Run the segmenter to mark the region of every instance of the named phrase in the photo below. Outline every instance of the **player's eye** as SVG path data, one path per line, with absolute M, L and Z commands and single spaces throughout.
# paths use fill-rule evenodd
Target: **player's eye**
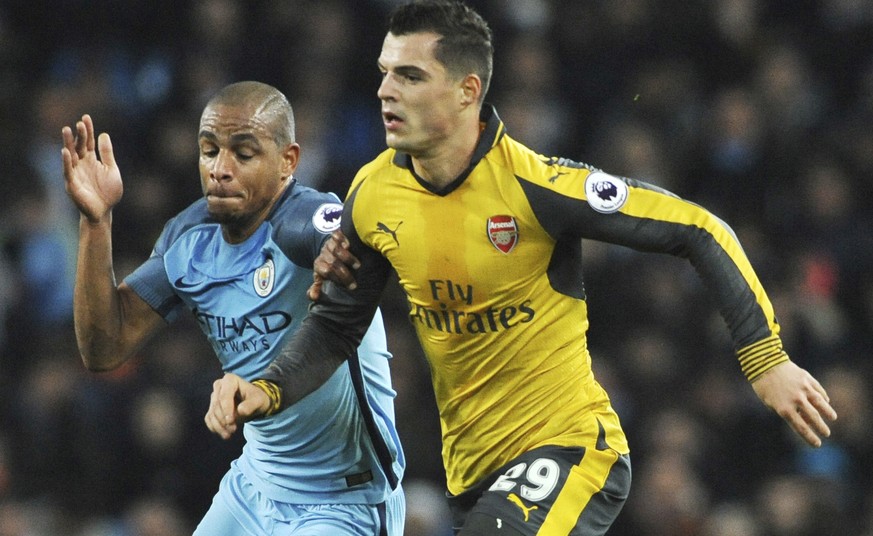
M 236 151 L 237 158 L 241 161 L 248 161 L 256 156 L 256 152 L 249 149 L 242 149 Z

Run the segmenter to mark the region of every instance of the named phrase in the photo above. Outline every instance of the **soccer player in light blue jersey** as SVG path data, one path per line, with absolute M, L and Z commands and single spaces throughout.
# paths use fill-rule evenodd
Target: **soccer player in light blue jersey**
M 112 263 L 111 212 L 122 196 L 122 180 L 107 133 L 96 137 L 92 119 L 87 114 L 72 128 L 64 127 L 62 157 L 67 192 L 80 211 L 79 251 L 75 290 L 75 330 L 83 362 L 90 371 L 104 371 L 118 367 L 156 332 L 187 310 L 194 315 L 220 361 L 226 376 L 215 383 L 232 388 L 235 382 L 256 379 L 275 358 L 306 315 L 313 262 L 329 233 L 338 228 L 342 208 L 337 197 L 296 184 L 292 176 L 301 152 L 295 140 L 292 107 L 278 89 L 258 82 L 240 82 L 225 87 L 205 106 L 199 128 L 199 166 L 203 196 L 167 223 L 149 258 L 117 286 Z M 396 432 L 384 326 L 378 311 L 356 354 L 316 391 L 281 411 L 277 403 L 266 416 L 244 423 L 246 445 L 222 480 L 212 505 L 195 531 L 195 535 L 402 535 L 406 507 L 399 482 L 406 464 Z M 271 385 L 254 382 L 267 391 Z

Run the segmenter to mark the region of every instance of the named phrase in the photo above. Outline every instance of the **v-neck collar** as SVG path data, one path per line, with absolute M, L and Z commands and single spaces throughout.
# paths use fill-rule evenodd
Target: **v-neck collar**
M 392 162 L 398 166 L 409 170 L 418 183 L 432 193 L 443 196 L 447 195 L 459 187 L 466 179 L 479 162 L 502 138 L 505 133 L 505 128 L 494 107 L 486 102 L 480 113 L 480 121 L 484 126 L 469 166 L 454 180 L 442 188 L 438 188 L 419 176 L 414 170 L 411 156 L 407 153 L 397 151 Z

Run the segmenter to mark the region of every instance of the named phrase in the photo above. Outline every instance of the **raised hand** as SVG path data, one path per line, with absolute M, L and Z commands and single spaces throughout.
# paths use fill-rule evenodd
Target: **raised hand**
M 821 438 L 830 436 L 830 430 L 824 419 L 832 421 L 837 420 L 837 414 L 831 405 L 827 393 L 817 380 L 806 371 L 789 360 L 774 367 L 755 380 L 752 384 L 753 389 L 761 400 L 789 423 L 796 433 L 814 448 L 822 445 Z
M 83 215 L 92 223 L 97 223 L 103 220 L 122 197 L 123 189 L 120 171 L 115 161 L 109 134 L 103 133 L 96 139 L 92 118 L 86 114 L 75 125 L 75 135 L 71 127 L 67 126 L 62 129 L 63 146 L 62 155 L 66 191 Z M 99 145 L 99 157 L 97 150 Z

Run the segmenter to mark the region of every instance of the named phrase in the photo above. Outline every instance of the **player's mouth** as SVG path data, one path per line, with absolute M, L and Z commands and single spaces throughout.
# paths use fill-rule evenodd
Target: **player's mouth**
M 385 125 L 386 130 L 396 130 L 404 121 L 402 117 L 395 113 L 387 110 L 383 110 L 382 112 L 384 127 Z
M 212 202 L 222 202 L 226 200 L 237 198 L 241 197 L 241 195 L 236 193 L 227 191 L 222 189 L 216 189 L 214 190 L 207 191 L 206 195 L 207 201 Z

